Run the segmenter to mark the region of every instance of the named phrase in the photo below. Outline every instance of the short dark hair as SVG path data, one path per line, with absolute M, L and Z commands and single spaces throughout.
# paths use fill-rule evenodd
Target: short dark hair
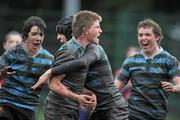
M 39 27 L 42 32 L 44 33 L 46 29 L 46 24 L 40 17 L 34 16 L 32 16 L 28 18 L 24 23 L 22 29 L 22 38 L 25 39 L 28 37 L 28 34 L 33 26 L 35 26 Z
M 56 31 L 57 33 L 65 35 L 67 39 L 68 40 L 72 38 L 72 22 L 73 16 L 67 16 L 63 17 L 60 21 L 59 19 L 58 23 L 56 27 Z

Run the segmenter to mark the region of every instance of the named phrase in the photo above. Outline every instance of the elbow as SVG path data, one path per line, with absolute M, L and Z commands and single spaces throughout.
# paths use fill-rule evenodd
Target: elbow
M 57 92 L 62 89 L 62 84 L 58 81 L 60 80 L 52 78 L 49 83 L 48 86 L 50 90 Z
M 52 81 L 50 81 L 48 85 L 48 87 L 49 89 L 54 91 L 56 87 L 56 84 Z
M 79 64 L 81 65 L 81 68 L 88 68 L 89 66 L 87 62 L 81 59 L 80 59 L 79 63 L 80 62 Z
M 120 90 L 126 85 L 124 83 L 119 80 L 116 79 L 114 85 L 115 83 L 116 88 L 119 90 Z
M 114 81 L 115 86 L 119 91 L 120 88 L 119 81 L 117 80 Z
M 52 83 L 50 81 L 48 84 L 48 88 L 51 90 L 53 87 Z

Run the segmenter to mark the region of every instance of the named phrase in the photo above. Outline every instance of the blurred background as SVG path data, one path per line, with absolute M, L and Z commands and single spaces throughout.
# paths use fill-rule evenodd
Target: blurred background
M 161 27 L 163 32 L 164 38 L 161 43 L 164 49 L 168 50 L 170 53 L 180 59 L 180 53 L 179 55 L 180 47 L 180 2 L 177 0 L 15 0 L 0 0 L 0 42 L 2 43 L 6 33 L 12 30 L 16 30 L 21 32 L 21 28 L 25 19 L 29 17 L 34 15 L 39 16 L 44 19 L 47 25 L 47 29 L 45 38 L 44 43 L 44 48 L 47 48 L 53 55 L 58 48 L 58 41 L 56 40 L 56 36 L 55 27 L 58 21 L 64 16 L 68 15 L 72 15 L 80 10 L 91 10 L 96 12 L 102 16 L 103 20 L 101 24 L 101 27 L 103 31 L 100 42 L 104 48 L 109 58 L 112 68 L 113 72 L 120 68 L 122 63 L 125 58 L 125 53 L 129 46 L 138 46 L 137 41 L 137 33 L 136 28 L 139 21 L 145 18 L 151 18 L 158 22 Z M 180 95 L 171 94 L 169 101 L 169 110 L 167 120 L 180 120 L 180 113 L 179 115 L 180 107 Z M 38 113 L 38 120 L 43 120 L 42 109 L 43 100 L 46 96 L 47 88 L 44 86 L 41 99 L 41 105 Z M 3 54 L 3 46 L 1 43 L 0 49 L 0 53 Z

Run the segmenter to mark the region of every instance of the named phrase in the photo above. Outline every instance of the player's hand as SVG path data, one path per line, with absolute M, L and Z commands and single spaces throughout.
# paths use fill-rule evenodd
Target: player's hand
M 91 95 L 87 95 L 81 94 L 83 95 L 79 95 L 79 99 L 78 100 L 80 104 L 81 105 L 89 109 L 93 109 L 92 110 L 96 107 L 97 100 L 96 102 L 96 97 L 94 95 L 90 96 Z
M 169 82 L 161 81 L 162 89 L 163 87 L 164 91 L 169 92 L 174 92 L 175 90 L 174 89 L 174 85 L 173 84 Z
M 10 67 L 12 66 L 7 66 L 3 68 L 0 70 L 0 77 L 1 79 L 10 77 L 12 75 L 16 73 L 17 72 Z
M 36 89 L 41 85 L 50 79 L 51 75 L 49 70 L 47 71 L 42 75 L 40 76 L 38 82 L 34 84 L 31 88 L 34 90 Z
M 84 107 L 89 109 L 93 111 L 95 110 L 97 103 L 97 99 L 95 94 L 93 94 L 92 93 L 91 98 L 89 101 L 93 102 L 90 104 L 85 104 Z
M 93 111 L 96 107 L 97 103 L 97 98 L 95 94 L 92 94 L 92 97 L 93 105 L 92 109 Z

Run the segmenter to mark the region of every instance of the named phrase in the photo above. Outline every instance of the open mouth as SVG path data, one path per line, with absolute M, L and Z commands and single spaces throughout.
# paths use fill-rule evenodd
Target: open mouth
M 100 35 L 96 37 L 97 44 L 99 44 L 100 38 L 99 40 Z
M 99 44 L 99 40 L 97 36 L 95 39 L 94 37 L 94 40 L 92 42 L 97 45 Z
M 39 47 L 41 43 L 39 42 L 40 43 L 36 43 L 32 44 L 35 46 L 33 47 Z
M 147 49 L 149 45 L 150 44 L 145 43 L 147 44 L 141 44 L 141 46 L 143 49 Z
M 148 46 L 148 44 L 141 44 L 144 46 Z

